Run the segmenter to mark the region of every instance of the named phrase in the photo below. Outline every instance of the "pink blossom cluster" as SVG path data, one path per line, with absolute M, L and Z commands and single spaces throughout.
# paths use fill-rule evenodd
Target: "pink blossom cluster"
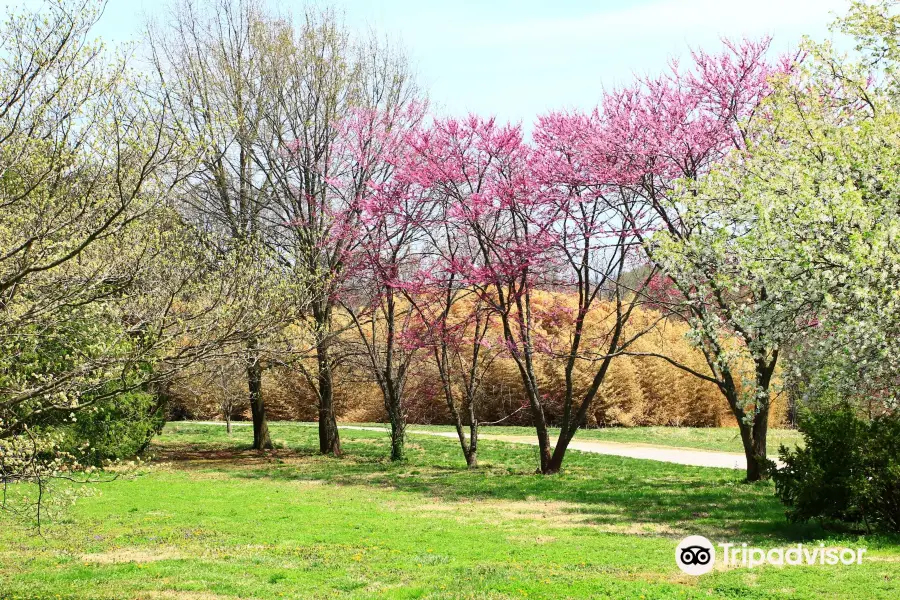
M 543 308 L 528 317 L 521 299 L 535 290 L 556 291 L 576 290 L 600 276 L 618 253 L 636 265 L 641 259 L 641 245 L 655 229 L 676 227 L 665 207 L 676 181 L 699 177 L 729 153 L 746 147 L 746 125 L 771 89 L 772 76 L 790 71 L 791 60 L 766 61 L 769 40 L 727 42 L 724 52 L 714 55 L 695 51 L 691 70 L 673 63 L 669 72 L 656 78 L 638 78 L 633 85 L 609 92 L 592 112 L 552 112 L 538 118 L 529 142 L 520 127 L 477 116 L 425 119 L 425 104 L 411 102 L 391 110 L 360 110 L 346 116 L 336 127 L 335 152 L 323 166 L 323 179 L 334 201 L 327 203 L 331 225 L 323 244 L 343 248 L 340 294 L 378 308 L 386 296 L 416 305 L 417 311 L 398 334 L 405 345 L 464 342 L 468 319 L 451 315 L 447 307 L 465 297 L 470 310 L 503 311 L 523 327 L 535 316 L 558 328 L 577 319 L 562 308 Z M 663 303 L 674 293 L 662 275 L 650 284 Z M 512 352 L 520 352 L 523 338 L 508 331 L 502 343 Z M 549 352 L 549 341 L 528 341 Z M 287 149 L 300 153 L 300 144 Z

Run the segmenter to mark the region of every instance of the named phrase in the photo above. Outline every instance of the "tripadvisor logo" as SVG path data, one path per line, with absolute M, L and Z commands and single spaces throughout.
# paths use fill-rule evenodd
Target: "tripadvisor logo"
M 718 547 L 722 554 L 722 563 L 724 567 L 741 567 L 752 568 L 766 564 L 779 566 L 820 565 L 833 565 L 842 564 L 846 565 L 861 564 L 866 548 L 826 548 L 824 544 L 812 547 L 799 544 L 786 548 L 775 548 L 767 550 L 755 547 L 749 547 L 746 543 L 739 545 L 732 543 L 719 543 Z M 676 565 L 684 572 L 691 575 L 701 575 L 713 570 L 716 558 L 716 547 L 705 536 L 688 536 L 677 545 L 675 552 Z
M 681 570 L 690 575 L 701 575 L 707 573 L 713 569 L 715 558 L 715 549 L 712 543 L 706 537 L 694 535 L 686 538 L 679 543 L 676 549 L 675 554 L 676 563 Z

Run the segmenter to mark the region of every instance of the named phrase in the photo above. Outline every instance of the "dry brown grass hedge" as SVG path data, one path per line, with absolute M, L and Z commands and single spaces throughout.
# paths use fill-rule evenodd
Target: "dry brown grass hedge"
M 615 359 L 589 415 L 586 426 L 733 426 L 735 422 L 724 398 L 714 384 L 699 379 L 659 358 L 642 356 L 620 356 Z M 385 415 L 380 392 L 352 357 L 352 332 L 347 332 L 343 346 L 347 357 L 335 372 L 335 401 L 339 419 L 346 422 L 385 421 Z M 480 421 L 527 425 L 530 421 L 518 372 L 511 359 L 499 358 L 487 369 L 479 405 Z M 270 420 L 315 420 L 317 415 L 315 395 L 300 371 L 283 367 L 270 367 L 264 374 L 264 396 Z M 419 351 L 407 388 L 406 404 L 409 423 L 448 424 L 451 420 L 438 384 L 439 378 L 428 351 Z M 686 341 L 688 325 L 681 321 L 668 319 L 658 324 L 631 347 L 634 352 L 663 354 L 700 372 L 708 372 L 703 355 Z M 552 423 L 560 414 L 564 391 L 564 361 L 543 354 L 538 359 L 539 384 L 547 400 L 546 412 Z M 557 350 L 565 348 L 569 329 L 556 310 L 555 317 L 540 322 L 538 334 L 545 346 Z M 609 303 L 595 311 L 588 323 L 586 339 L 597 348 L 602 347 L 607 324 L 614 309 Z M 219 418 L 207 403 L 191 405 L 191 398 L 177 395 L 173 392 L 173 406 L 193 418 Z M 646 329 L 658 321 L 660 314 L 651 310 L 639 310 L 632 320 L 630 332 Z M 576 365 L 576 393 L 586 388 L 593 377 L 593 366 L 586 360 Z M 772 399 L 771 427 L 784 425 L 787 404 L 780 394 Z M 536 312 L 541 315 L 541 307 L 560 302 L 561 295 L 545 293 L 536 297 Z M 302 347 L 302 334 L 298 328 L 290 332 L 298 338 L 297 347 Z M 498 340 L 501 333 L 498 326 L 492 336 Z

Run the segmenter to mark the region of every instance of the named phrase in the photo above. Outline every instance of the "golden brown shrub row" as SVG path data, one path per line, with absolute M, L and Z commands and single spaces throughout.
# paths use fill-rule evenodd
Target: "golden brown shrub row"
M 589 414 L 586 426 L 717 426 L 734 425 L 734 420 L 724 398 L 713 383 L 703 381 L 659 358 L 627 355 L 615 358 Z M 499 358 L 487 369 L 478 406 L 479 419 L 483 422 L 501 422 L 505 424 L 530 424 L 530 417 L 517 370 L 512 359 Z M 295 370 L 280 367 L 267 369 L 264 375 L 264 394 L 269 418 L 275 420 L 315 420 L 317 415 L 315 397 L 302 375 Z M 385 413 L 377 386 L 369 381 L 361 367 L 348 359 L 336 371 L 335 401 L 339 419 L 346 422 L 385 421 Z M 407 387 L 406 402 L 409 423 L 449 424 L 449 413 L 439 386 L 439 377 L 427 351 L 418 352 Z M 663 354 L 699 372 L 708 372 L 703 356 L 685 340 L 688 324 L 668 319 L 657 325 L 629 348 L 633 352 Z M 546 412 L 552 423 L 560 415 L 564 391 L 564 362 L 541 355 L 537 362 L 539 382 L 547 403 Z M 565 349 L 569 327 L 557 310 L 540 322 L 539 337 L 555 349 Z M 587 347 L 602 347 L 613 309 L 611 305 L 601 307 L 588 323 Z M 193 418 L 218 418 L 210 403 L 201 405 L 175 391 L 173 404 L 182 416 Z M 593 378 L 595 367 L 585 360 L 577 363 L 575 371 L 576 394 L 582 392 Z M 654 310 L 639 310 L 632 320 L 628 334 L 651 327 L 660 317 Z M 775 396 L 771 413 L 772 426 L 782 425 L 787 411 L 783 398 Z M 536 313 L 541 314 L 541 306 L 559 305 L 561 295 L 542 294 L 536 300 Z M 499 326 L 492 335 L 499 340 Z

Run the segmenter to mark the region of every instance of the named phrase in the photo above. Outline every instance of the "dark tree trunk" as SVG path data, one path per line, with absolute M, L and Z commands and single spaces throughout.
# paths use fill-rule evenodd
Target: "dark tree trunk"
M 329 339 L 324 339 L 317 345 L 318 379 L 319 418 L 318 422 L 320 453 L 326 455 L 330 454 L 339 457 L 342 453 L 334 408 L 334 397 L 333 376 L 328 347 Z
M 470 436 L 468 451 L 465 456 L 468 468 L 472 469 L 477 468 L 478 464 L 477 456 L 478 434 L 478 427 L 479 427 L 474 404 L 476 399 L 470 395 L 469 402 Z
M 467 468 L 472 469 L 476 469 L 478 466 L 477 453 L 477 449 L 472 448 L 465 454 L 467 464 Z
M 746 480 L 751 483 L 767 478 L 765 463 L 767 459 L 767 434 L 769 406 L 766 405 L 758 408 L 752 420 L 749 424 L 736 414 L 746 461 Z
M 389 287 L 386 295 L 384 312 L 387 330 L 385 336 L 386 348 L 383 369 L 380 380 L 386 408 L 391 424 L 391 461 L 402 461 L 405 457 L 405 435 L 406 423 L 403 402 L 403 392 L 405 385 L 406 370 L 408 363 L 401 360 L 396 361 L 395 350 L 396 335 L 395 331 L 396 305 L 393 290 Z M 377 360 L 373 360 L 373 365 L 377 370 Z
M 748 462 L 747 481 L 757 481 L 768 478 L 768 474 L 765 464 L 767 460 L 767 439 L 768 417 L 768 405 L 756 414 L 752 431 L 751 440 L 751 450 L 753 458 L 753 469 Z
M 548 475 L 557 474 L 561 469 L 562 463 L 569 442 L 559 439 L 552 455 L 545 468 L 543 469 L 542 474 Z
M 526 342 L 522 357 L 516 359 L 516 361 L 529 403 L 538 439 L 540 465 L 538 473 L 547 473 L 551 459 L 551 447 L 543 405 L 531 355 L 530 340 Z M 513 339 L 512 333 L 508 323 L 508 319 L 504 318 L 505 335 L 507 340 Z
M 755 412 L 752 422 L 752 429 L 749 433 L 749 451 L 753 459 L 753 465 L 750 464 L 750 455 L 748 459 L 747 481 L 758 481 L 768 477 L 766 465 L 767 459 L 767 442 L 768 420 L 770 405 L 769 390 L 778 356 L 777 349 L 773 354 L 771 360 L 757 359 L 755 363 L 756 386 L 760 396 L 755 407 Z
M 539 469 L 535 472 L 547 474 L 551 460 L 551 450 L 549 434 L 547 428 L 546 420 L 540 395 L 530 358 L 526 355 L 525 360 L 517 359 L 517 363 L 528 400 L 538 440 L 539 454 Z
M 260 362 L 259 352 L 256 340 L 250 340 L 247 345 L 247 372 L 249 395 L 253 424 L 254 441 L 253 448 L 258 450 L 269 449 L 273 448 L 269 432 L 262 392 L 262 366 Z
M 550 459 L 543 474 L 556 474 L 560 472 L 568 447 L 579 427 L 583 421 L 583 414 L 591 404 L 595 393 L 591 393 L 589 399 L 584 399 L 576 417 L 578 420 L 571 422 L 566 426 L 561 429 L 559 437 Z
M 573 346 L 565 372 L 566 384 L 566 392 L 564 416 L 558 440 L 551 457 L 543 473 L 548 474 L 557 474 L 560 470 L 569 444 L 579 428 L 586 420 L 587 412 L 592 404 L 605 378 L 611 363 L 613 354 L 618 346 L 621 333 L 625 322 L 620 318 L 617 322 L 615 331 L 608 349 L 608 354 L 595 374 L 591 384 L 580 401 L 574 413 L 572 409 L 574 404 L 573 391 L 574 387 L 572 373 L 575 365 L 574 360 L 578 350 L 577 339 Z M 580 323 L 576 335 L 579 339 L 581 335 L 581 328 Z
M 387 407 L 391 426 L 391 461 L 402 461 L 405 457 L 405 432 L 406 426 L 405 419 L 400 408 L 399 399 L 395 398 L 391 395 L 388 400 L 389 406 Z
M 465 434 L 463 420 L 457 406 L 447 367 L 448 361 L 446 353 L 442 354 L 441 351 L 436 351 L 438 369 L 442 381 L 446 402 L 454 424 L 458 439 L 468 467 L 469 468 L 477 468 L 477 446 L 478 424 L 474 410 L 475 400 L 471 387 L 471 382 L 467 388 L 466 395 L 468 399 L 468 406 L 470 437 L 467 442 Z
M 726 398 L 738 425 L 746 460 L 746 481 L 755 482 L 766 478 L 768 474 L 765 464 L 767 459 L 767 435 L 769 408 L 769 387 L 777 360 L 778 353 L 774 352 L 771 361 L 756 360 L 756 388 L 759 395 L 751 417 L 745 410 L 737 391 L 736 385 L 730 371 L 723 368 L 721 376 L 720 390 Z
M 531 317 L 530 296 L 527 291 L 507 304 L 507 292 L 502 284 L 495 284 L 499 306 L 507 307 L 499 313 L 505 340 L 515 348 L 520 342 L 522 346 L 521 353 L 514 351 L 512 357 L 518 369 L 528 401 L 538 440 L 539 452 L 539 464 L 538 473 L 546 473 L 551 459 L 551 450 L 545 414 L 532 358 L 532 350 L 530 328 Z M 509 311 L 514 305 L 519 315 L 517 329 L 521 336 L 514 335 Z M 527 289 L 524 284 L 527 273 L 523 273 L 519 276 L 523 291 Z
M 540 403 L 540 399 L 536 398 L 531 402 L 532 408 L 532 414 L 534 419 L 538 441 L 540 460 L 540 473 L 550 474 L 551 452 L 550 440 L 543 408 Z M 533 391 L 528 393 L 531 395 L 535 393 Z
M 560 431 L 559 438 L 556 442 L 556 446 L 553 450 L 553 454 L 547 464 L 547 468 L 543 472 L 544 475 L 554 475 L 562 469 L 562 462 L 573 436 L 566 435 Z
M 753 426 L 746 424 L 743 420 L 739 419 L 738 424 L 745 455 L 746 465 L 746 481 L 750 482 L 759 481 L 762 477 L 760 466 L 757 460 L 753 445 Z
M 766 429 L 765 425 L 759 428 L 757 424 L 761 421 L 767 421 L 767 408 L 764 413 L 757 414 L 752 426 L 739 421 L 739 427 L 747 464 L 746 473 L 746 482 L 756 482 L 764 479 L 768 476 L 765 468 L 766 454 Z

